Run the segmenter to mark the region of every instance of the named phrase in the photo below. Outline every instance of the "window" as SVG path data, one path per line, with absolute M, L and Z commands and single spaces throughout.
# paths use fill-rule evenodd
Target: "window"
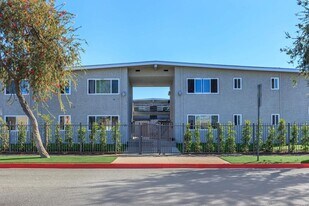
M 242 88 L 242 78 L 234 78 L 233 81 L 233 89 L 236 90 L 241 90 Z
M 188 79 L 187 82 L 187 92 L 191 94 L 217 94 L 218 92 L 219 85 L 218 80 L 217 78 L 207 78 L 201 79 L 195 78 L 197 79 Z
M 16 91 L 15 84 L 12 80 L 10 84 L 6 86 L 5 91 L 5 95 L 12 95 L 16 94 Z M 20 88 L 23 95 L 28 95 L 29 93 L 29 82 L 26 80 L 22 80 L 20 84 Z
M 235 114 L 234 113 L 233 118 L 234 125 L 242 125 L 242 115 L 240 114 Z
M 279 123 L 280 115 L 278 114 L 272 114 L 271 117 L 271 124 L 274 125 L 278 125 Z
M 62 89 L 61 87 L 61 91 L 60 91 L 62 95 L 70 95 L 71 93 L 71 80 L 70 80 L 66 82 L 66 87 L 65 85 Z
M 110 130 L 112 126 L 115 126 L 118 122 L 119 124 L 119 116 L 109 115 L 92 115 L 88 116 L 88 130 L 91 130 L 92 126 L 92 125 L 95 121 L 98 125 L 103 124 L 105 125 L 107 130 Z
M 272 77 L 271 80 L 271 90 L 279 90 L 279 77 Z
M 65 130 L 65 125 L 71 124 L 71 116 L 69 115 L 60 115 L 59 118 L 59 122 L 60 130 Z
M 19 124 L 24 125 L 28 125 L 28 120 L 27 116 L 23 115 L 14 115 L 10 116 L 6 116 L 5 119 L 7 125 L 10 125 L 10 130 L 18 130 L 18 126 Z
M 198 125 L 202 128 L 200 129 L 206 129 L 209 123 L 213 125 L 219 122 L 219 115 L 215 114 L 205 114 L 191 115 L 192 114 L 188 115 L 188 124 L 190 124 L 190 129 L 194 129 L 195 124 L 196 125 Z
M 119 94 L 119 80 L 117 79 L 92 79 L 88 80 L 88 94 Z

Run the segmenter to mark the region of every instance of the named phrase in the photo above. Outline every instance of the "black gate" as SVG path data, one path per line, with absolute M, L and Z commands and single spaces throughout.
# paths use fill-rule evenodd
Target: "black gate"
M 137 153 L 141 154 L 146 153 L 156 153 L 160 154 L 173 153 L 180 153 L 176 146 L 176 142 L 174 136 L 174 129 L 172 124 L 158 124 L 142 123 L 140 124 L 132 124 L 131 132 L 131 136 L 129 141 L 127 151 L 129 153 Z

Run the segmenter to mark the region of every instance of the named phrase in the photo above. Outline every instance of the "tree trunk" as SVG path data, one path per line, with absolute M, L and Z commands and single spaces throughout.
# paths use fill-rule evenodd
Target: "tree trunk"
M 42 159 L 43 158 L 50 158 L 49 154 L 48 153 L 45 149 L 42 143 L 41 136 L 40 134 L 37 120 L 27 102 L 22 94 L 20 87 L 20 81 L 16 81 L 14 82 L 15 84 L 16 94 L 18 98 L 20 104 L 24 112 L 28 117 L 30 121 L 32 128 L 33 135 L 36 145 L 38 152 Z

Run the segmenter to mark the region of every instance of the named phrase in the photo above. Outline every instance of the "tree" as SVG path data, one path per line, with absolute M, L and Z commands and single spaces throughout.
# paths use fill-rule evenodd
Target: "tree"
M 100 140 L 101 148 L 103 152 L 106 152 L 107 146 L 106 127 L 104 123 L 101 123 L 100 128 Z
M 194 148 L 194 152 L 199 153 L 200 153 L 202 149 L 201 145 L 200 132 L 200 127 L 199 125 L 195 125 L 194 134 L 194 141 L 193 146 Z
M 76 30 L 73 26 L 73 21 L 74 15 L 68 12 L 61 10 L 62 6 L 55 7 L 54 0 L 49 0 L 45 1 L 41 0 L 0 0 L 0 82 L 6 86 L 11 85 L 24 112 L 28 117 L 32 126 L 33 136 L 35 140 L 36 146 L 41 157 L 49 157 L 49 155 L 43 146 L 37 120 L 31 108 L 22 93 L 25 88 L 21 88 L 23 83 L 27 89 L 28 85 L 32 92 L 31 96 L 36 103 L 42 103 L 44 106 L 54 95 L 58 96 L 61 110 L 64 110 L 63 104 L 61 100 L 61 89 L 66 85 L 68 80 L 75 82 L 74 77 L 71 71 L 73 66 L 79 65 L 80 61 L 81 42 L 79 38 L 74 34 Z M 24 84 L 25 80 L 28 84 Z
M 286 130 L 286 124 L 284 119 L 280 119 L 279 124 L 277 130 L 277 137 L 278 151 L 281 152 L 282 152 L 283 147 L 285 144 L 287 131 Z
M 290 56 L 290 62 L 288 62 L 292 64 L 296 63 L 297 67 L 300 71 L 305 77 L 309 78 L 309 0 L 297 0 L 298 5 L 302 7 L 302 11 L 297 13 L 298 18 L 300 22 L 296 26 L 298 30 L 296 32 L 296 37 L 292 37 L 289 33 L 286 33 L 286 38 L 294 40 L 293 45 L 294 46 L 290 47 L 283 48 L 280 50 L 286 53 L 286 54 Z
M 214 143 L 213 145 L 214 137 L 212 127 L 212 126 L 209 122 L 207 125 L 207 129 L 206 144 L 206 151 L 209 152 L 213 152 L 214 150 Z
M 246 119 L 245 124 L 243 128 L 242 135 L 242 141 L 241 148 L 242 152 L 247 153 L 249 150 L 250 142 L 252 134 L 252 128 L 251 123 L 248 119 L 247 121 Z
M 272 153 L 273 151 L 273 147 L 274 141 L 276 137 L 276 130 L 274 126 L 275 125 L 273 125 L 269 127 L 268 130 L 268 134 L 267 139 L 263 147 L 264 147 L 265 152 L 267 152 Z
M 191 152 L 192 140 L 192 134 L 190 130 L 190 124 L 187 124 L 186 126 L 186 130 L 184 136 L 184 152 L 187 153 Z
M 298 143 L 298 137 L 299 133 L 298 130 L 299 130 L 297 125 L 295 122 L 292 126 L 291 135 L 292 139 L 291 137 L 291 152 L 295 152 L 297 143 Z
M 227 129 L 226 147 L 226 152 L 229 153 L 235 153 L 236 151 L 235 133 L 235 129 L 233 124 L 230 122 L 228 122 Z

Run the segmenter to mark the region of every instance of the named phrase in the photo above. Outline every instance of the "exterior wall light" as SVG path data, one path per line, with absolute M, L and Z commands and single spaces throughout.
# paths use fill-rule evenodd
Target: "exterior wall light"
M 178 92 L 178 96 L 181 96 L 182 95 L 182 91 L 180 89 Z
M 124 90 L 121 94 L 122 96 L 126 96 L 126 92 Z

